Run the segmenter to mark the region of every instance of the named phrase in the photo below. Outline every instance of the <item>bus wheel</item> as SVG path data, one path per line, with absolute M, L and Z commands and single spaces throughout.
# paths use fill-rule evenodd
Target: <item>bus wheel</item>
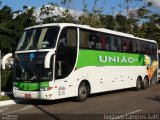
M 76 101 L 81 102 L 85 101 L 88 97 L 89 93 L 89 87 L 85 82 L 81 82 L 78 89 L 78 95 L 75 99 Z
M 147 77 L 145 77 L 143 81 L 143 83 L 142 88 L 145 89 L 149 86 L 149 81 Z
M 139 77 L 137 78 L 136 87 L 137 92 L 138 91 L 142 89 L 142 81 L 141 77 Z

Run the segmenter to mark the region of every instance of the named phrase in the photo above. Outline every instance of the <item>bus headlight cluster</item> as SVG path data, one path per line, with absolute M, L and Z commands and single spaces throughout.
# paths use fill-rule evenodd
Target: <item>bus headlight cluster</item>
M 40 91 L 47 91 L 47 90 L 46 86 L 45 88 L 40 88 Z
M 40 88 L 40 91 L 47 91 L 52 89 L 54 87 L 47 87 L 43 88 Z
M 19 90 L 19 88 L 14 86 L 13 89 L 15 90 Z

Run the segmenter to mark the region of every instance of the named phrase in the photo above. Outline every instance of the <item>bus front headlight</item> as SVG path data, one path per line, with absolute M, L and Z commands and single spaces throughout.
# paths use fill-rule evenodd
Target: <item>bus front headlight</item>
M 40 91 L 47 91 L 52 89 L 54 87 L 43 87 L 45 88 L 40 88 Z
M 15 90 L 19 90 L 19 88 L 14 86 L 13 89 Z

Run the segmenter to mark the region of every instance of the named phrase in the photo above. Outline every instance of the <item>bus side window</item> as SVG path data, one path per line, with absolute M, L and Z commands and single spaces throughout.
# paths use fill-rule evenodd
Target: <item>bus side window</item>
M 117 37 L 114 36 L 113 39 L 114 43 L 114 47 L 115 51 L 121 51 L 121 39 Z
M 89 36 L 89 44 L 88 42 L 89 48 L 95 49 L 96 47 L 96 34 L 92 31 L 90 31 Z
M 122 50 L 123 52 L 127 52 L 128 50 L 128 43 L 127 39 L 123 38 L 122 43 Z
M 83 48 L 85 48 L 85 31 L 84 31 L 80 29 L 79 35 L 80 33 L 79 38 L 79 46 Z
M 111 38 L 111 50 L 116 51 L 118 51 L 118 40 L 113 36 L 109 37 Z
M 146 48 L 146 46 L 145 41 L 142 41 L 141 44 L 141 51 L 144 55 L 145 54 L 147 53 Z
M 118 42 L 118 50 L 121 51 L 122 51 L 121 48 L 121 43 L 122 45 L 121 41 L 122 42 L 121 38 L 117 38 Z
M 89 37 L 88 48 L 92 48 L 95 44 L 93 40 L 94 39 L 95 39 L 92 34 L 89 34 Z
M 89 31 L 82 29 L 80 29 L 80 39 L 79 37 L 80 41 L 80 48 L 89 48 Z
M 147 54 L 151 54 L 151 50 L 149 42 L 147 42 L 146 46 L 147 44 Z
M 105 36 L 106 42 L 106 49 L 109 50 L 110 50 L 110 45 L 111 47 L 110 41 L 111 43 L 109 35 L 107 35 Z
M 66 31 L 67 33 L 66 29 L 63 29 L 63 30 L 60 37 L 58 44 L 59 47 L 62 48 L 60 47 L 65 47 L 67 44 L 66 38 L 67 39 Z
M 152 45 L 152 48 L 153 54 L 157 54 L 157 46 L 154 42 Z
M 133 41 L 131 40 L 129 40 L 129 44 L 128 49 L 129 52 L 133 52 Z
M 141 53 L 141 45 L 140 41 L 136 40 L 137 46 L 137 53 Z
M 101 33 L 97 33 L 96 36 L 96 49 L 101 49 L 102 45 L 101 47 L 101 40 L 102 34 Z
M 101 46 L 102 50 L 106 50 L 107 46 L 106 45 L 107 40 L 106 42 L 106 38 L 105 34 L 102 34 L 101 37 Z
M 152 43 L 150 44 L 151 54 L 154 54 L 153 44 Z
M 77 40 L 77 30 L 74 28 L 70 29 L 68 29 L 67 34 L 67 46 L 72 47 L 76 47 L 77 43 L 76 38 Z
M 133 40 L 133 46 L 132 50 L 133 48 L 133 53 L 137 53 L 137 49 L 136 40 Z

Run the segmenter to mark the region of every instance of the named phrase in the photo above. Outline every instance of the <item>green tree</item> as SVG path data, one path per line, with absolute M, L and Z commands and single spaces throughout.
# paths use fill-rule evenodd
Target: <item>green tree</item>
M 11 52 L 13 51 L 12 46 L 14 43 L 14 32 L 15 31 L 11 30 L 10 29 L 11 26 L 10 26 L 12 19 L 13 15 L 12 13 L 12 9 L 9 7 L 5 5 L 6 6 L 3 6 L 0 10 L 0 37 L 1 47 L 2 53 L 7 53 L 8 51 Z
M 27 27 L 32 26 L 36 24 L 36 17 L 34 15 L 35 8 L 33 7 L 29 9 L 22 12 L 23 11 L 15 11 L 15 12 L 9 7 L 5 5 L 0 10 L 0 36 L 1 48 L 3 53 L 14 52 L 19 38 L 21 34 L 23 29 Z
M 77 17 L 76 12 L 73 6 L 73 4 L 72 0 L 61 0 L 60 3 L 60 5 L 56 3 L 52 2 L 50 2 L 48 6 L 43 5 L 40 10 L 41 10 L 40 15 L 42 22 L 43 23 L 55 23 L 59 22 L 72 23 L 76 23 L 77 21 Z M 72 9 L 72 13 L 71 11 Z M 75 12 L 73 12 L 74 10 Z M 61 6 L 63 7 L 60 7 Z
M 148 18 L 149 20 L 147 22 L 143 23 L 141 28 L 141 32 L 143 36 L 142 37 L 150 39 L 155 40 L 158 42 L 159 48 L 160 46 L 160 16 L 158 14 L 154 14 L 152 15 Z
M 44 23 L 42 24 L 49 23 L 53 23 L 57 21 L 57 15 L 54 15 L 55 9 L 58 8 L 59 5 L 52 2 L 53 3 L 49 3 L 49 6 L 47 6 L 43 5 L 40 9 L 40 13 L 39 17 L 41 21 L 38 22 L 40 22 Z
M 40 14 L 38 17 L 36 13 L 35 7 L 28 8 L 28 6 L 24 5 L 23 7 L 23 11 L 18 10 L 16 11 L 12 11 L 12 9 L 8 6 L 2 6 L 2 0 L 0 0 L 0 39 L 2 52 L 6 52 L 6 53 L 14 51 L 19 37 L 22 32 L 23 29 L 27 27 L 42 23 L 53 23 L 62 22 L 82 24 L 88 25 L 92 27 L 98 28 L 103 27 L 108 29 L 115 30 L 123 32 L 132 34 L 136 36 L 151 39 L 155 39 L 159 44 L 160 42 L 160 16 L 157 14 L 152 13 L 149 9 L 153 5 L 151 1 L 147 3 L 142 0 L 123 0 L 124 4 L 122 3 L 112 7 L 113 14 L 112 15 L 104 14 L 103 13 L 104 8 L 106 0 L 103 0 L 103 4 L 101 0 L 94 0 L 94 3 L 91 9 L 89 9 L 87 0 L 83 0 L 83 6 L 82 13 L 77 14 L 75 9 L 73 5 L 73 0 L 61 0 L 59 4 L 52 2 L 50 2 L 48 6 L 44 5 L 40 8 Z M 119 11 L 115 11 L 117 6 L 119 9 Z M 41 19 L 38 22 L 37 19 Z M 140 7 L 138 6 L 143 3 Z M 102 4 L 99 3 L 101 2 Z
M 100 20 L 102 23 L 104 28 L 106 28 L 111 30 L 115 30 L 116 22 L 114 18 L 114 16 L 110 15 L 100 15 Z
M 102 16 L 103 9 L 105 4 L 106 0 L 103 1 L 103 5 L 102 6 L 98 6 L 98 4 L 99 0 L 95 0 L 94 3 L 93 7 L 92 8 L 91 12 L 89 11 L 87 2 L 85 1 L 87 0 L 83 0 L 83 12 L 81 16 L 79 18 L 79 22 L 77 23 L 81 24 L 85 24 L 88 25 L 92 27 L 98 27 L 96 28 L 100 27 L 104 27 L 104 25 L 103 25 L 101 20 Z

